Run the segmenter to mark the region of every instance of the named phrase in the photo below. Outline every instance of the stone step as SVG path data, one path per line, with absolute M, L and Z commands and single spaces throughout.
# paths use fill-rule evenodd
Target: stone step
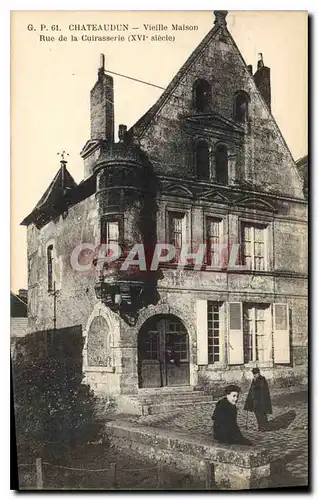
M 135 396 L 141 399 L 145 399 L 154 400 L 157 398 L 164 399 L 170 398 L 185 397 L 190 398 L 194 397 L 198 395 L 206 395 L 205 391 L 199 390 L 193 391 L 185 390 L 180 390 L 179 388 L 175 388 L 179 390 L 174 390 L 174 388 L 169 388 L 169 391 L 161 391 L 145 392 L 141 389 Z
M 210 397 L 198 399 L 194 401 L 186 400 L 182 400 L 174 402 L 165 402 L 149 404 L 144 404 L 146 403 L 141 404 L 141 415 L 153 415 L 168 412 L 166 413 L 172 412 L 186 408 L 192 405 L 210 405 L 214 403 Z
M 203 393 L 199 394 L 195 394 L 189 395 L 183 394 L 173 395 L 158 397 L 136 397 L 140 403 L 147 404 L 172 403 L 182 401 L 192 403 L 190 402 L 195 402 L 203 399 L 209 401 L 213 400 L 212 396 L 206 395 Z

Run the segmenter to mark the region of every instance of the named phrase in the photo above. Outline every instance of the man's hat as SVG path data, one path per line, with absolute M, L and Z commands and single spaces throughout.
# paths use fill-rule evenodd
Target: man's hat
M 260 369 L 257 367 L 255 368 L 253 368 L 252 371 L 253 374 L 259 374 L 260 373 Z
M 226 395 L 231 393 L 232 392 L 236 392 L 240 393 L 240 389 L 237 385 L 231 384 L 232 385 L 228 385 L 225 389 L 225 393 Z

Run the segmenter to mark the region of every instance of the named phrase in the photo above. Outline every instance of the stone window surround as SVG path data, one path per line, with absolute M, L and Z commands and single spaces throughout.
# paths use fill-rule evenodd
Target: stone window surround
M 260 270 L 250 269 L 249 272 L 256 272 L 260 274 L 265 274 L 274 270 L 273 261 L 273 242 L 272 238 L 273 224 L 273 218 L 269 217 L 265 215 L 263 216 L 257 215 L 257 217 L 253 217 L 242 215 L 238 215 L 237 224 L 238 222 L 237 229 L 238 242 L 242 252 L 243 246 L 243 242 L 242 227 L 245 223 L 266 226 L 265 228 L 264 241 L 265 255 L 264 270 Z
M 90 373 L 88 372 L 111 373 L 115 373 L 116 371 L 114 351 L 115 333 L 116 328 L 106 309 L 106 306 L 97 303 L 94 308 L 87 322 L 86 327 L 83 331 L 84 342 L 82 354 L 83 360 L 83 372 Z M 87 348 L 88 334 L 90 326 L 93 321 L 97 316 L 102 316 L 105 320 L 109 331 L 112 338 L 112 351 L 111 355 L 112 359 L 112 366 L 107 367 L 99 366 L 92 366 L 88 365 L 87 352 Z
M 57 253 L 57 246 L 55 238 L 50 238 L 45 245 L 45 255 L 46 277 L 46 282 L 48 285 L 48 249 L 52 244 L 52 258 L 53 262 L 52 269 L 52 285 L 53 285 L 51 290 L 46 287 L 47 292 L 49 295 L 53 293 L 54 283 L 55 281 L 56 291 L 61 290 L 62 286 L 62 275 L 63 277 L 62 268 L 63 263 L 61 254 L 58 258 Z M 58 266 L 60 275 L 59 280 L 56 274 L 56 266 Z
M 171 203 L 167 202 L 165 206 L 164 218 L 165 236 L 165 242 L 170 244 L 170 217 L 174 215 L 184 214 L 184 225 L 185 243 L 187 243 L 189 247 L 189 251 L 192 251 L 192 242 L 191 211 L 191 205 L 186 204 L 182 203 L 176 204 L 178 203 Z
M 207 245 L 207 219 L 212 218 L 218 220 L 220 224 L 219 231 L 219 235 L 220 243 L 224 243 L 223 239 L 227 237 L 228 233 L 228 220 L 227 216 L 228 212 L 227 210 L 208 208 L 210 209 L 203 208 L 203 227 L 202 242 Z M 210 268 L 212 266 L 206 266 Z M 204 261 L 205 263 L 205 258 Z
M 114 222 L 118 222 L 119 238 L 118 237 L 119 242 L 123 241 L 124 239 L 124 215 L 120 213 L 111 213 L 103 215 L 100 218 L 100 240 L 101 244 L 104 237 L 104 229 L 108 222 L 109 223 Z M 105 233 L 105 238 L 106 236 L 106 231 Z
M 193 139 L 192 153 L 193 157 L 193 162 L 195 169 L 195 174 L 199 181 L 196 159 L 197 144 L 201 142 L 206 142 L 209 147 L 209 162 L 210 180 L 205 180 L 203 181 L 216 183 L 216 151 L 218 147 L 225 147 L 227 151 L 228 163 L 227 184 L 219 184 L 222 186 L 227 186 L 235 184 L 236 178 L 237 153 L 237 149 L 234 145 L 229 142 L 220 139 L 214 140 L 203 135 L 196 135 Z
M 268 302 L 269 307 L 269 311 L 271 330 L 270 334 L 271 340 L 271 356 L 269 360 L 265 361 L 252 362 L 244 363 L 236 365 L 231 365 L 227 362 L 227 358 L 226 349 L 223 348 L 220 352 L 220 361 L 216 363 L 205 365 L 205 370 L 209 372 L 227 371 L 231 371 L 240 370 L 244 371 L 248 370 L 249 371 L 254 368 L 256 363 L 260 369 L 265 368 L 272 368 L 275 366 L 281 366 L 274 363 L 273 354 L 273 301 Z M 220 331 L 220 342 L 226 340 L 226 346 L 227 344 L 228 316 L 227 302 L 223 302 L 222 306 L 223 308 L 222 312 L 223 318 L 223 331 L 224 332 Z M 252 303 L 256 306 L 259 304 L 264 304 L 264 300 L 258 301 L 253 300 L 249 301 L 244 300 L 241 305 Z M 211 299 L 211 303 L 215 301 L 214 299 Z
M 265 275 L 272 272 L 274 268 L 273 243 L 273 217 L 258 213 L 256 217 L 251 217 L 240 212 L 236 213 L 230 212 L 237 217 L 237 233 L 232 243 L 238 243 L 241 248 L 242 242 L 242 238 L 241 225 L 245 223 L 259 224 L 267 226 L 266 235 L 266 265 L 265 270 L 257 270 L 259 271 L 247 270 L 251 273 L 255 272 Z M 192 226 L 193 222 L 192 217 L 192 205 L 180 202 L 165 202 L 163 209 L 164 216 L 165 238 L 165 242 L 170 242 L 169 227 L 169 218 L 171 213 L 179 214 L 184 212 L 185 216 L 185 230 L 187 243 L 189 247 L 189 252 L 194 252 L 194 245 L 192 240 L 193 230 Z M 210 217 L 222 220 L 222 225 L 220 234 L 224 238 L 228 238 L 228 243 L 231 243 L 229 235 L 229 225 L 228 216 L 229 212 L 227 208 L 201 207 L 203 212 L 203 225 L 201 235 L 201 242 L 206 242 L 206 218 Z M 159 224 L 163 221 L 159 219 L 157 222 Z

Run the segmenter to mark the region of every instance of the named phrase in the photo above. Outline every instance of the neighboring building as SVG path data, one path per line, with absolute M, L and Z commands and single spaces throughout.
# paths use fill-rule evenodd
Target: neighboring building
M 28 330 L 28 313 L 27 309 L 28 305 L 28 299 L 27 290 L 20 289 L 17 295 L 10 291 L 10 301 L 11 331 L 11 338 L 22 337 L 26 335 Z
M 21 223 L 27 226 L 29 283 L 29 332 L 68 328 L 80 329 L 84 338 L 83 365 L 86 380 L 96 392 L 117 395 L 119 403 L 127 404 L 147 388 L 198 386 L 205 380 L 213 384 L 232 380 L 241 381 L 250 376 L 251 367 L 258 365 L 268 379 L 295 376 L 305 379 L 307 373 L 307 202 L 304 197 L 302 182 L 291 154 L 271 113 L 270 69 L 265 66 L 261 55 L 254 76 L 252 66 L 246 65 L 227 27 L 225 11 L 216 11 L 214 26 L 190 56 L 155 104 L 129 130 L 123 125 L 119 125 L 119 141 L 114 143 L 114 113 L 113 80 L 105 71 L 102 55 L 97 81 L 91 92 L 91 136 L 81 153 L 84 163 L 84 180 L 77 185 L 67 169 L 64 158 L 53 181 L 35 208 Z M 177 249 L 189 243 L 189 252 L 195 252 L 201 242 L 207 244 L 208 251 L 202 270 L 196 270 L 191 260 L 183 270 L 174 262 L 162 263 L 158 272 L 130 272 L 119 269 L 118 262 L 93 273 L 90 267 L 93 253 L 90 249 L 111 241 L 131 250 L 135 243 L 144 243 L 148 264 L 156 242 L 173 243 Z M 223 269 L 212 267 L 213 244 L 224 244 L 232 250 L 240 244 L 240 261 L 244 269 L 224 264 Z M 73 249 L 84 243 L 87 249 L 80 254 L 80 265 L 87 264 L 87 271 L 73 269 L 77 259 Z
M 11 355 L 14 356 L 16 351 L 16 344 L 19 339 L 23 338 L 27 335 L 28 331 L 28 299 L 27 290 L 23 289 L 20 289 L 17 295 L 10 291 L 10 339 Z
M 296 161 L 296 164 L 300 175 L 303 180 L 303 188 L 304 194 L 306 199 L 308 199 L 308 155 L 307 155 Z

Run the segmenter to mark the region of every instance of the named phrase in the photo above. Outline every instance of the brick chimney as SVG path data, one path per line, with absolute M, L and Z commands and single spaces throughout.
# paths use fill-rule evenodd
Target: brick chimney
M 264 65 L 263 58 L 262 54 L 259 54 L 259 58 L 257 64 L 257 70 L 254 75 L 254 80 L 259 91 L 267 105 L 270 111 L 271 109 L 271 96 L 270 73 L 270 68 L 265 66 Z
M 94 140 L 98 139 L 101 140 L 105 140 L 109 143 L 114 143 L 114 101 L 113 78 L 105 73 L 105 58 L 104 54 L 100 54 L 100 66 L 98 70 L 98 78 L 90 94 L 91 131 L 91 139 Z

